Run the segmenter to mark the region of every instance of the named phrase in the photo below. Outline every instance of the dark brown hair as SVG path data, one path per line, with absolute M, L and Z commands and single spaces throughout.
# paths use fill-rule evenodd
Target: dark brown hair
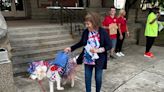
M 94 12 L 88 12 L 86 16 L 85 17 L 85 21 L 90 21 L 92 24 L 94 29 L 96 29 L 101 26 L 101 24 L 100 15 L 98 13 Z

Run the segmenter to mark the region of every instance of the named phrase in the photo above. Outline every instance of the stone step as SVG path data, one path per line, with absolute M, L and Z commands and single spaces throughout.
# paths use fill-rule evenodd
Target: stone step
M 27 62 L 26 64 L 16 65 L 17 64 L 13 65 L 13 72 L 14 76 L 17 76 L 22 73 L 27 73 L 27 68 L 28 70 L 29 64 Z
M 57 53 L 52 52 L 54 53 L 50 55 L 46 54 L 48 55 L 44 55 L 32 58 L 26 58 L 18 57 L 20 58 L 16 57 L 18 58 L 13 57 L 12 60 L 12 61 L 16 61 L 17 62 L 13 62 L 13 70 L 15 75 L 21 73 L 27 72 L 28 66 L 29 68 L 29 63 L 32 62 L 34 62 L 42 60 L 47 61 L 51 61 L 55 58 L 56 54 Z M 81 52 L 81 48 L 80 50 L 78 50 L 74 52 L 72 52 L 76 55 L 77 55 Z M 18 62 L 19 60 L 19 64 Z
M 67 29 L 63 28 L 34 28 L 34 30 L 33 30 L 26 28 L 27 29 L 23 28 L 21 29 L 16 29 L 12 30 L 14 29 L 10 30 L 9 29 L 9 34 L 12 35 L 28 35 L 37 34 L 41 34 L 54 33 L 58 34 L 62 33 L 66 33 L 64 32 L 68 33 L 70 31 L 67 27 Z
M 56 46 L 58 47 L 46 48 L 33 50 L 26 50 L 26 49 L 23 51 L 17 51 L 13 52 L 13 56 L 19 56 L 33 54 L 38 54 L 39 53 L 52 51 L 61 49 L 63 47 L 61 46 Z M 65 45 L 69 45 L 68 44 L 66 44 L 62 46 L 66 47 L 65 46 Z M 32 45 L 31 47 L 33 47 Z M 60 42 L 60 41 L 59 40 L 59 42 Z M 72 42 L 73 44 L 73 41 Z M 30 47 L 30 44 L 29 45 Z M 37 43 L 37 45 L 38 45 L 38 44 Z
M 39 25 L 29 26 L 15 27 L 9 27 L 8 31 L 9 29 L 9 33 L 13 33 L 18 34 L 15 32 L 22 33 L 34 32 L 43 31 L 48 31 L 46 32 L 51 31 L 61 32 L 58 30 L 63 30 L 67 31 L 69 26 L 68 25 L 70 24 L 66 24 L 62 26 L 60 25 Z M 65 26 L 66 25 L 68 26 Z
M 72 44 L 76 42 L 77 41 L 75 41 L 71 39 L 70 40 L 68 39 L 66 40 L 62 40 L 54 42 L 54 40 L 52 44 L 52 42 L 50 42 L 46 44 L 37 44 L 33 45 L 35 44 L 31 45 L 32 44 L 26 45 L 20 45 L 19 47 L 17 46 L 13 47 L 15 46 L 12 46 L 12 52 L 17 52 L 27 50 L 33 50 L 46 48 L 59 47 L 65 45 Z
M 56 50 L 54 50 L 50 52 L 48 52 L 40 53 L 32 55 L 18 56 L 20 57 L 16 56 L 13 56 L 12 59 L 14 61 L 13 64 L 18 64 L 19 66 L 19 64 L 32 62 L 42 60 L 49 60 L 54 58 L 56 53 L 59 51 L 61 51 L 65 48 L 61 48 L 61 49 L 54 51 Z
M 13 56 L 12 58 L 13 64 L 17 64 L 26 63 L 32 62 L 40 60 L 48 60 L 54 58 L 57 52 L 59 51 L 63 51 L 64 49 L 65 48 L 71 46 L 69 45 L 65 45 L 67 46 L 62 46 L 61 48 L 54 50 L 49 51 L 47 52 L 43 52 L 35 54 L 24 55 L 20 56 Z M 80 51 L 81 53 L 82 49 L 78 49 L 80 50 L 77 50 L 73 52 L 75 54 L 72 56 L 78 55 Z
M 51 25 L 35 26 L 37 25 L 31 26 L 24 26 L 26 27 L 20 26 L 22 27 L 9 28 L 9 36 L 12 48 L 12 58 L 14 69 L 14 73 L 26 72 L 28 65 L 29 62 L 32 62 L 40 60 L 47 60 L 54 59 L 55 55 L 57 52 L 62 50 L 67 47 L 71 46 L 73 44 L 77 41 L 77 39 L 73 39 L 71 34 L 70 33 L 70 29 L 69 24 L 64 24 L 63 26 L 59 25 Z M 74 23 L 73 25 L 75 25 Z
M 11 44 L 11 45 L 14 49 L 15 47 L 20 48 L 24 48 L 28 47 L 26 48 L 31 47 L 39 47 L 43 46 L 43 47 L 48 45 L 51 46 L 51 45 L 55 46 L 66 45 L 65 43 L 73 42 L 74 40 L 69 38 L 67 39 L 58 40 L 48 41 L 36 43 L 23 43 L 25 44 L 17 43 L 18 44 L 14 43 L 16 44 Z M 57 45 L 58 44 L 60 45 Z
M 60 35 L 46 36 L 40 36 L 25 38 L 14 38 L 10 40 L 12 45 L 20 46 L 18 45 L 22 44 L 20 45 L 29 44 L 30 43 L 31 44 L 35 43 L 38 44 L 36 43 L 41 44 L 43 43 L 44 45 L 44 42 L 54 41 L 63 40 L 72 39 L 71 35 L 69 34 L 63 34 L 65 35 Z M 18 44 L 19 43 L 21 44 Z
M 33 31 L 35 32 L 30 31 L 24 32 L 12 32 L 14 33 L 10 32 L 9 33 L 9 38 L 10 36 L 11 40 L 17 38 L 27 38 L 39 36 L 40 37 L 47 36 L 60 35 L 70 34 L 70 31 L 68 30 L 60 30 L 56 31 L 52 30 L 47 31 L 43 31 L 37 30 L 39 31 Z
M 64 46 L 63 46 L 59 48 L 50 48 L 51 50 L 50 51 L 46 51 L 38 53 L 32 54 L 27 54 L 19 56 L 17 55 L 18 56 L 13 56 L 12 58 L 13 64 L 17 64 L 26 63 L 32 62 L 40 60 L 48 60 L 54 58 L 56 53 L 59 51 L 63 51 L 64 49 L 65 48 L 71 45 L 66 45 Z M 79 51 L 81 51 L 80 49 Z

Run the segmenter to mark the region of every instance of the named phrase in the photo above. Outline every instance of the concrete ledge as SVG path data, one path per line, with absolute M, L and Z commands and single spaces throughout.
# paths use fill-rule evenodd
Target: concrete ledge
M 9 63 L 6 63 L 0 64 L 0 92 L 16 92 L 16 87 L 14 85 L 13 74 L 12 70 L 12 66 L 11 62 L 5 61 Z

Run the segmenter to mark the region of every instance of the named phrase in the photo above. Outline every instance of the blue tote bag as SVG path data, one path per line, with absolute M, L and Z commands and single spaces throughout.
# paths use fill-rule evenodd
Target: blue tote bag
M 67 53 L 63 51 L 59 51 L 56 56 L 55 60 L 53 60 L 52 64 L 55 65 L 57 65 L 64 68 L 66 65 L 69 59 L 69 57 L 68 53 Z

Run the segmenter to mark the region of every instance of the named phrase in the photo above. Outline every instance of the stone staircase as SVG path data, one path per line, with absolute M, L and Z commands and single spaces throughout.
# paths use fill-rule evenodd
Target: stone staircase
M 72 35 L 70 34 L 70 30 L 67 24 L 62 26 L 60 25 L 51 25 L 41 26 L 37 25 L 39 26 L 25 27 L 9 28 L 9 37 L 12 49 L 12 54 L 13 68 L 14 74 L 18 74 L 21 73 L 26 72 L 28 65 L 29 61 L 30 62 L 41 60 L 49 60 L 54 58 L 57 51 L 63 50 L 64 48 L 69 46 L 76 42 L 77 40 L 72 38 Z

